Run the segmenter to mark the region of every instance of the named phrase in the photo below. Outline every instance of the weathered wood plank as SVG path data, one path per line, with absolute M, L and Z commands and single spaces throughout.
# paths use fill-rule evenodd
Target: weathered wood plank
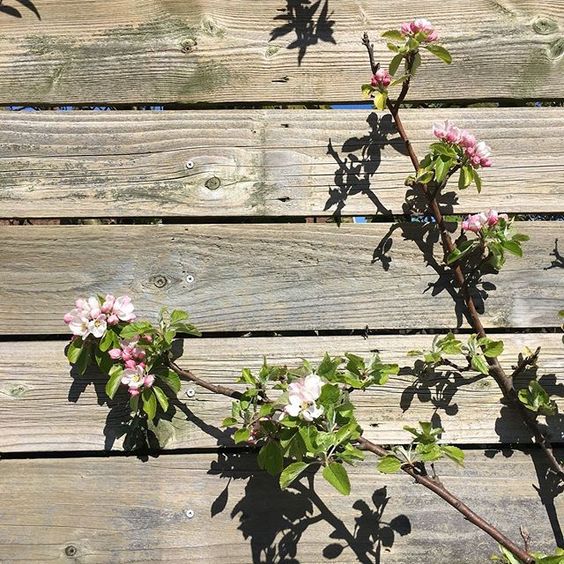
M 0 266 L 0 334 L 36 334 L 65 333 L 62 317 L 78 295 L 109 291 L 133 295 L 142 315 L 154 317 L 163 304 L 189 310 L 201 331 L 316 330 L 453 327 L 457 325 L 454 302 L 433 268 L 425 266 L 422 252 L 410 238 L 421 238 L 421 224 L 404 224 L 389 235 L 391 224 L 342 225 L 288 224 L 245 224 L 241 225 L 30 226 L 0 228 L 0 239 L 3 245 Z M 531 236 L 522 259 L 511 257 L 498 276 L 488 276 L 479 289 L 486 296 L 484 322 L 489 327 L 558 327 L 557 311 L 561 309 L 564 279 L 553 254 L 556 239 L 562 236 L 563 222 L 523 222 L 518 228 Z
M 3 460 L 0 481 L 4 503 L 0 515 L 0 558 L 4 563 L 68 562 L 70 558 L 84 563 L 169 562 L 291 562 L 314 563 L 325 561 L 399 564 L 403 562 L 484 564 L 497 549 L 495 543 L 435 495 L 412 483 L 403 475 L 384 476 L 376 472 L 372 458 L 350 470 L 353 491 L 347 499 L 315 477 L 315 493 L 309 493 L 305 477 L 299 488 L 281 492 L 272 477 L 256 470 L 253 455 L 167 455 L 144 463 L 134 458 L 38 460 Z M 533 463 L 527 455 L 515 451 L 510 458 L 469 450 L 464 470 L 444 462 L 437 466 L 442 481 L 474 509 L 517 541 L 520 525 L 526 526 L 535 549 L 551 550 L 556 544 L 547 513 L 558 531 L 558 513 L 564 511 L 563 496 L 552 500 L 545 487 L 541 490 L 546 500 L 545 508 L 533 486 L 538 483 Z
M 359 38 L 365 29 L 375 35 L 421 13 L 421 4 L 415 0 L 390 0 L 380 5 L 368 0 L 328 0 L 313 4 L 267 0 L 259 2 L 210 0 L 203 2 L 180 0 L 147 0 L 141 4 L 132 0 L 115 1 L 110 12 L 99 2 L 80 0 L 44 0 L 35 3 L 41 20 L 24 6 L 17 6 L 23 17 L 19 19 L 0 12 L 0 103 L 68 103 L 211 102 L 216 103 L 268 101 L 285 102 L 308 101 L 347 101 L 360 99 L 359 87 L 369 73 L 366 54 Z M 454 57 L 452 68 L 432 59 L 426 64 L 413 89 L 412 99 L 525 98 L 561 97 L 564 86 L 562 32 L 564 13 L 561 3 L 553 0 L 523 0 L 511 3 L 476 0 L 470 8 L 464 0 L 452 0 L 446 10 L 443 0 L 426 1 L 424 15 L 433 21 Z M 387 62 L 390 56 L 383 41 L 378 42 L 376 56 Z M 295 23 L 288 24 L 286 6 L 292 4 Z
M 390 132 L 389 118 L 358 111 L 249 111 L 128 112 L 0 113 L 0 136 L 3 144 L 0 159 L 0 213 L 1 217 L 245 216 L 249 215 L 290 216 L 348 214 L 404 213 L 405 177 L 412 172 L 397 135 Z M 564 143 L 564 110 L 560 108 L 470 109 L 405 110 L 404 121 L 419 154 L 423 155 L 432 139 L 431 123 L 448 118 L 470 129 L 493 146 L 495 166 L 484 172 L 484 193 L 480 197 L 473 188 L 445 198 L 445 211 L 472 212 L 482 208 L 486 194 L 488 206 L 510 212 L 564 212 L 562 147 Z
M 511 411 L 505 408 L 500 419 L 500 392 L 491 379 L 478 379 L 474 373 L 445 373 L 417 382 L 412 370 L 414 360 L 406 355 L 410 349 L 430 347 L 432 336 L 383 336 L 356 337 L 193 339 L 184 342 L 184 357 L 178 362 L 211 382 L 233 385 L 243 367 L 259 369 L 263 353 L 272 364 L 298 365 L 300 358 L 320 359 L 325 352 L 335 355 L 351 352 L 367 356 L 377 348 L 385 360 L 398 363 L 403 370 L 384 386 L 355 395 L 359 420 L 369 438 L 384 444 L 403 443 L 411 439 L 402 426 L 432 419 L 445 428 L 444 441 L 465 444 L 530 443 L 530 437 Z M 105 405 L 104 378 L 93 373 L 73 380 L 63 352 L 64 341 L 29 341 L 0 343 L 0 452 L 55 451 L 121 449 L 120 424 L 127 416 L 125 394 L 111 404 L 112 411 Z M 220 430 L 221 422 L 229 411 L 230 400 L 210 393 L 189 383 L 185 383 L 179 396 L 189 410 L 185 413 L 178 411 L 171 423 L 163 422 L 159 432 L 162 445 L 167 448 L 214 447 L 218 445 L 231 445 L 230 433 Z M 517 362 L 518 355 L 526 345 L 532 348 L 542 346 L 539 374 L 542 383 L 563 407 L 564 364 L 560 334 L 536 333 L 504 336 L 505 348 L 501 361 L 508 370 Z M 548 420 L 553 440 L 564 442 L 564 429 L 560 420 L 556 416 Z M 518 385 L 526 384 L 533 375 L 529 374 L 518 381 Z M 185 393 L 191 389 L 195 395 Z

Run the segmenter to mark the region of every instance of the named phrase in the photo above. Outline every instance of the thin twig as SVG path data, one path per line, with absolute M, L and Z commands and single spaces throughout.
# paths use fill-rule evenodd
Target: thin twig
M 181 368 L 173 361 L 169 359 L 168 365 L 178 376 L 199 385 L 204 388 L 214 393 L 232 398 L 237 400 L 242 397 L 242 393 L 230 387 L 210 383 L 198 377 L 190 371 Z
M 489 367 L 490 374 L 498 385 L 506 402 L 516 408 L 525 423 L 548 459 L 550 467 L 560 478 L 564 480 L 564 467 L 559 463 L 554 454 L 550 442 L 537 423 L 536 416 L 520 402 L 511 377 L 507 375 L 497 358 L 486 357 Z M 455 263 L 449 266 L 453 273 L 455 283 L 461 293 L 465 303 L 471 325 L 478 337 L 485 337 L 486 333 L 472 296 L 469 291 L 464 273 L 459 263 Z M 445 258 L 449 256 L 455 248 L 437 200 L 440 190 L 436 190 L 433 195 L 426 184 L 416 183 L 427 199 L 432 214 L 439 229 Z M 399 107 L 387 99 L 387 107 L 394 120 L 397 129 L 405 145 L 412 164 L 417 173 L 419 167 L 419 160 L 404 127 L 399 114 Z M 373 53 L 373 48 L 368 39 L 363 38 L 363 44 L 368 48 L 369 56 Z M 408 73 L 411 73 L 411 68 L 407 67 Z

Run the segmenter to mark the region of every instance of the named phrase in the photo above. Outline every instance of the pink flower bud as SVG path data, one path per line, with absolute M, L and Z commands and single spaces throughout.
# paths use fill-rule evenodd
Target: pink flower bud
M 434 42 L 438 40 L 438 34 L 434 29 L 432 32 L 427 35 L 424 41 L 429 43 Z
M 112 309 L 115 301 L 115 297 L 113 295 L 107 294 L 109 295 L 106 295 L 104 303 L 102 305 L 101 309 L 102 313 L 106 314 L 111 312 Z
M 371 85 L 374 87 L 380 87 L 387 88 L 391 82 L 392 78 L 388 70 L 384 68 L 380 68 L 373 76 L 371 80 Z
M 64 315 L 63 319 L 66 324 L 68 324 L 72 321 L 74 317 L 72 313 L 69 312 Z
M 128 387 L 128 391 L 131 396 L 137 396 L 140 394 L 140 390 L 138 388 L 134 388 L 130 387 L 129 389 Z
M 499 216 L 497 211 L 492 209 L 491 209 L 486 213 L 487 221 L 487 225 L 492 226 L 496 225 L 497 224 L 499 220 Z
M 126 362 L 133 359 L 132 358 L 130 354 L 124 350 L 122 353 L 122 359 L 125 363 Z
M 112 314 L 108 317 L 107 322 L 110 325 L 115 325 L 119 323 L 119 318 L 114 314 Z
M 148 335 L 143 335 L 142 338 L 145 342 L 150 343 L 153 341 L 153 337 L 152 336 L 147 334 Z
M 155 379 L 155 376 L 151 374 L 144 376 L 144 385 L 149 388 L 152 387 Z
M 460 135 L 460 145 L 466 148 L 468 153 L 468 149 L 474 150 L 477 141 L 474 135 L 473 135 L 468 131 L 462 128 Z
M 108 352 L 109 356 L 114 360 L 118 360 L 122 358 L 122 353 L 121 349 L 115 348 L 114 349 L 110 349 Z
M 400 30 L 403 35 L 409 35 L 411 32 L 410 22 L 404 22 L 406 23 L 402 23 L 400 27 Z
M 135 369 L 137 365 L 135 361 L 136 360 L 131 359 L 126 361 L 125 362 L 125 367 L 129 369 Z

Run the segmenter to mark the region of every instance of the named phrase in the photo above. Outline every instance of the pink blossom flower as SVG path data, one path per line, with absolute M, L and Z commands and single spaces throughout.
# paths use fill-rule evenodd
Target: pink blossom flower
M 462 229 L 466 231 L 470 231 L 477 233 L 485 227 L 493 227 L 498 224 L 500 220 L 508 221 L 508 217 L 507 214 L 499 214 L 495 209 L 490 209 L 485 213 L 481 213 L 467 216 L 467 217 L 462 223 Z
M 292 383 L 288 387 L 289 398 L 288 403 L 284 408 L 285 413 L 294 417 L 300 417 L 309 423 L 323 414 L 323 406 L 317 407 L 315 402 L 320 396 L 323 383 L 320 377 L 315 374 L 311 374 Z
M 401 33 L 404 35 L 409 35 L 411 32 L 411 23 L 409 22 L 405 22 L 401 24 L 400 29 Z
M 112 313 L 117 316 L 120 320 L 125 321 L 133 321 L 136 317 L 134 313 L 134 307 L 129 296 L 125 295 L 127 296 L 122 296 L 115 299 L 112 309 Z
M 145 375 L 144 372 L 144 368 L 140 367 L 134 368 L 128 368 L 124 370 L 121 379 L 121 383 L 128 386 L 128 390 L 131 395 L 138 395 L 140 389 L 144 384 Z
M 371 80 L 371 85 L 374 87 L 383 88 L 387 88 L 391 82 L 392 78 L 388 70 L 384 68 L 380 68 L 373 76 Z
M 489 226 L 494 226 L 498 224 L 499 220 L 504 219 L 502 220 L 508 221 L 508 217 L 507 214 L 500 214 L 495 210 L 491 209 L 486 212 L 487 224 Z
M 119 319 L 117 315 L 113 314 L 112 314 L 108 317 L 107 321 L 109 325 L 115 325 L 119 323 Z
M 149 388 L 152 387 L 155 380 L 155 376 L 151 374 L 149 374 L 144 377 L 144 386 Z
M 64 315 L 63 319 L 73 334 L 84 339 L 90 335 L 99 338 L 103 336 L 107 329 L 107 323 L 106 316 L 101 311 L 100 302 L 97 297 L 92 296 L 87 299 L 80 298 L 76 300 L 74 309 Z
M 467 217 L 462 223 L 462 229 L 466 231 L 477 233 L 487 224 L 488 220 L 487 216 L 483 213 L 478 213 L 480 214 L 468 215 Z
M 430 33 L 434 30 L 433 26 L 429 20 L 422 18 L 416 18 L 410 25 L 410 29 L 414 34 L 419 32 Z

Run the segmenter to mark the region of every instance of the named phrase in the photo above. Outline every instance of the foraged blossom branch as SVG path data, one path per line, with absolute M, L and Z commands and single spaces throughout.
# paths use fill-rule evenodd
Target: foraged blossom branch
M 432 215 L 438 227 L 445 258 L 448 264 L 448 258 L 452 258 L 450 266 L 453 273 L 454 281 L 460 292 L 466 306 L 469 321 L 478 338 L 486 338 L 486 333 L 472 296 L 463 270 L 457 256 L 457 249 L 451 237 L 437 200 L 449 177 L 453 167 L 460 168 L 459 188 L 464 188 L 474 181 L 480 191 L 481 183 L 476 169 L 482 166 L 491 166 L 489 147 L 482 142 L 478 142 L 470 133 L 455 127 L 448 122 L 443 126 L 435 126 L 434 133 L 446 146 L 432 147 L 432 152 L 422 162 L 418 158 L 400 117 L 399 103 L 393 104 L 386 95 L 385 106 L 392 116 L 397 130 L 405 145 L 412 165 L 417 176 L 413 179 L 408 179 L 410 183 L 420 189 L 426 198 Z M 489 372 L 498 385 L 506 402 L 515 408 L 549 461 L 550 468 L 562 479 L 564 479 L 564 466 L 557 460 L 547 435 L 539 428 L 535 413 L 524 404 L 514 387 L 512 376 L 506 373 L 496 356 L 486 356 Z M 388 43 L 390 50 L 398 53 L 392 60 L 393 70 L 397 70 L 399 65 L 394 62 L 399 55 L 405 62 L 405 74 L 409 79 L 413 76 L 420 61 L 419 53 L 423 40 L 411 42 L 414 38 L 410 37 L 402 47 Z M 375 62 L 373 46 L 365 32 L 362 41 L 368 52 L 371 69 L 380 68 L 379 63 Z M 405 40 L 404 25 L 400 31 L 392 30 L 383 34 L 385 38 L 401 41 Z M 429 45 L 422 46 L 449 64 L 451 56 L 440 51 L 433 52 Z M 466 228 L 473 227 L 484 218 L 467 217 Z M 402 101 L 407 94 L 409 82 L 404 79 L 402 91 L 397 101 Z M 513 247 L 516 255 L 520 253 L 519 239 L 509 243 L 517 243 L 518 250 Z M 375 103 L 377 108 L 382 104 L 376 94 Z M 504 225 L 508 222 L 501 216 Z M 440 158 L 435 152 L 442 152 Z M 368 91 L 363 85 L 363 91 Z M 489 218 L 485 216 L 487 224 Z

